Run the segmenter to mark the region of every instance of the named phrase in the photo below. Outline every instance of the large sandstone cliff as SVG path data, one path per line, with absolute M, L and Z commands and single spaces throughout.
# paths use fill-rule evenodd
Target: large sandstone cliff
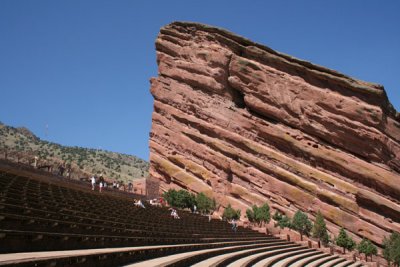
M 253 204 L 269 203 L 272 208 L 291 215 L 298 209 L 305 211 L 312 217 L 319 209 L 327 220 L 329 230 L 336 234 L 339 227 L 344 226 L 357 237 L 366 237 L 379 244 L 393 230 L 400 232 L 400 117 L 391 105 L 382 86 L 356 80 L 334 71 L 277 52 L 269 48 L 223 30 L 200 24 L 175 22 L 162 28 L 156 41 L 157 59 L 159 75 L 151 80 L 151 92 L 154 97 L 154 107 L 150 145 L 151 176 L 160 179 L 162 189 L 181 187 L 196 192 L 204 192 L 214 197 L 223 205 L 230 203 L 242 209 Z

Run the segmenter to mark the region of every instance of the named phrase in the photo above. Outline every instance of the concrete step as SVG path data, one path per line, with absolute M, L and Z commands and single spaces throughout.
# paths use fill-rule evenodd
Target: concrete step
M 321 254 L 310 256 L 296 262 L 289 266 L 292 267 L 303 267 L 310 263 L 321 259 L 326 258 L 332 256 L 329 254 L 324 253 L 322 254 Z
M 221 264 L 226 265 L 222 263 L 232 258 L 239 257 L 241 258 L 250 254 L 253 254 L 262 251 L 262 252 L 266 251 L 270 251 L 289 247 L 293 247 L 293 244 L 282 244 L 284 245 L 279 245 L 265 246 L 260 248 L 248 249 L 238 251 L 224 254 L 209 258 L 192 265 L 192 267 L 214 266 L 220 266 Z
M 185 260 L 196 256 L 203 255 L 215 252 L 220 253 L 227 250 L 244 249 L 248 247 L 254 247 L 254 244 L 247 244 L 249 245 L 228 246 L 217 248 L 199 250 L 175 254 L 163 257 L 161 257 L 127 265 L 125 266 L 134 267 L 145 267 L 156 266 L 158 267 L 171 265 Z
M 324 263 L 338 258 L 338 256 L 336 255 L 330 255 L 332 256 L 325 257 L 320 259 L 313 262 L 311 262 L 305 265 L 305 267 L 315 267 L 319 266 Z
M 336 258 L 338 259 L 334 259 L 327 262 L 319 266 L 322 267 L 331 267 L 335 266 L 344 261 L 347 261 L 343 258 Z
M 317 251 L 312 251 L 307 253 L 306 253 L 290 257 L 287 258 L 279 261 L 274 264 L 273 265 L 273 266 L 282 267 L 286 267 L 292 264 L 293 263 L 303 259 L 312 256 L 319 255 L 323 252 Z
M 259 261 L 252 266 L 256 267 L 260 267 L 273 266 L 276 262 L 289 257 L 314 251 L 314 250 L 306 248 L 303 248 L 303 249 L 296 251 L 283 253 L 270 257 L 264 259 Z

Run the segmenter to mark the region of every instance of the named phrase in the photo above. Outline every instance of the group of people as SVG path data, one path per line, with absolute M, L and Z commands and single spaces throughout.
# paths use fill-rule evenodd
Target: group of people
M 70 164 L 63 163 L 58 165 L 58 170 L 57 174 L 60 176 L 65 176 L 69 178 L 71 178 L 72 168 L 71 169 L 71 164 Z
M 103 176 L 104 175 L 100 175 L 97 179 L 97 176 L 93 175 L 90 179 L 91 184 L 92 188 L 93 192 L 94 191 L 96 187 L 96 183 L 98 182 L 99 186 L 99 192 L 102 192 L 102 189 L 107 187 L 109 186 L 105 180 Z M 121 188 L 119 182 L 115 182 L 115 180 L 112 185 L 112 188 L 117 189 Z
M 155 198 L 148 201 L 148 202 L 151 206 L 162 207 L 164 206 L 165 202 L 163 198 L 161 197 L 157 198 Z M 141 200 L 134 199 L 134 205 L 140 207 L 145 208 L 145 206 Z
M 166 204 L 163 198 L 161 197 L 159 198 L 155 198 L 148 201 L 151 206 L 156 206 L 161 207 L 165 205 L 163 204 Z M 171 212 L 170 215 L 173 219 L 180 219 L 180 217 L 178 214 L 176 209 L 172 207 L 168 209 Z M 233 218 L 228 222 L 232 225 L 231 228 L 236 234 L 238 226 L 236 219 Z M 138 200 L 134 199 L 134 205 L 138 207 L 145 208 L 144 204 L 143 203 L 140 199 Z M 212 213 L 209 213 L 208 216 L 208 221 L 211 222 L 212 217 Z M 194 205 L 192 212 L 195 213 L 197 212 L 197 207 Z
M 100 175 L 99 178 L 99 192 L 102 192 L 102 188 L 105 187 L 107 187 L 107 184 L 104 179 L 102 175 Z M 90 179 L 92 187 L 93 192 L 94 191 L 96 186 L 96 181 L 97 177 L 93 175 Z

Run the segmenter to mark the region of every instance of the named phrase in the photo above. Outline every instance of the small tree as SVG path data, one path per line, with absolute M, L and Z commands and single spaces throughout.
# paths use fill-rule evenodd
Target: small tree
M 184 209 L 185 208 L 192 208 L 195 203 L 195 198 L 194 194 L 192 194 L 185 190 L 181 189 L 180 191 L 179 189 L 177 196 L 175 206 L 178 208 Z
M 368 256 L 371 256 L 371 262 L 372 260 L 372 255 L 376 255 L 377 254 L 377 250 L 376 246 L 373 245 L 371 241 L 364 238 L 357 246 L 357 250 L 358 250 L 360 254 L 363 253 L 365 254 L 365 258 L 367 262 L 368 260 Z
M 223 213 L 223 218 L 230 220 L 235 219 L 237 219 L 236 220 L 240 218 L 241 212 L 238 208 L 238 210 L 234 210 L 231 206 L 231 204 L 228 204 L 228 205 L 225 209 Z
M 265 203 L 264 205 L 259 208 L 259 212 L 260 222 L 268 224 L 270 221 L 271 217 L 270 212 L 270 208 L 268 204 L 269 203 Z
M 335 240 L 337 245 L 343 248 L 343 252 L 344 254 L 346 249 L 350 250 L 350 251 L 354 249 L 356 245 L 353 239 L 347 235 L 346 230 L 345 232 L 344 228 L 341 228 L 338 236 Z
M 254 206 L 253 204 L 252 209 L 254 216 L 254 223 L 255 221 L 258 225 L 259 227 L 261 223 L 261 212 L 260 208 L 255 205 Z
M 369 242 L 366 253 L 366 257 L 367 256 L 369 255 L 371 258 L 371 262 L 372 260 L 372 255 L 375 255 L 376 256 L 378 251 L 376 246 L 373 244 L 368 240 Z
M 319 211 L 317 212 L 315 224 L 313 225 L 312 236 L 319 239 L 324 245 L 328 244 L 329 240 L 328 232 L 327 231 L 326 224 L 323 217 L 322 213 Z
M 216 204 L 215 199 L 211 199 L 201 192 L 196 197 L 195 201 L 197 205 L 197 209 L 202 213 L 208 213 L 213 210 L 215 210 Z
M 292 228 L 292 224 L 291 219 L 287 216 L 285 215 L 284 214 L 278 222 L 278 226 L 282 229 L 286 227 L 291 228 Z
M 312 228 L 312 224 L 310 220 L 308 219 L 307 215 L 299 210 L 295 213 L 295 214 L 292 221 L 292 228 L 300 233 L 301 237 L 301 240 L 303 240 L 303 235 L 309 235 Z
M 254 213 L 252 209 L 248 208 L 247 210 L 246 208 L 246 216 L 251 224 L 252 223 L 255 221 L 255 217 Z
M 170 206 L 183 209 L 184 208 L 192 208 L 195 203 L 195 196 L 187 191 L 182 189 L 178 191 L 177 192 L 174 188 L 169 190 L 162 195 L 166 199 Z
M 356 247 L 356 243 L 349 235 L 348 238 L 347 249 L 350 251 L 354 250 Z
M 171 203 L 175 197 L 175 195 L 177 191 L 174 189 L 169 189 L 169 190 L 163 193 L 163 197 L 169 204 L 170 205 L 172 206 Z
M 400 234 L 396 232 L 395 232 L 391 234 L 389 238 L 384 238 L 383 244 L 384 248 L 383 253 L 384 258 L 389 262 L 389 266 L 391 262 L 393 262 L 395 266 L 400 266 Z

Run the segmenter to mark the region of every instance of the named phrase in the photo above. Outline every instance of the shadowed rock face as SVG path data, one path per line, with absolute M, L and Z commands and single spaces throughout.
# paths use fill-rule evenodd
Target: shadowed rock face
M 389 102 L 382 86 L 356 80 L 334 71 L 282 54 L 221 29 L 199 24 L 175 22 L 162 28 L 156 42 L 159 76 L 151 80 L 151 92 L 154 97 L 154 108 L 150 141 L 150 175 L 161 180 L 161 189 L 184 188 L 196 192 L 203 192 L 213 197 L 224 206 L 231 203 L 234 207 L 244 209 L 251 205 L 268 202 L 273 209 L 279 210 L 291 216 L 298 209 L 305 211 L 313 217 L 319 209 L 328 222 L 328 229 L 335 234 L 342 225 L 357 237 L 365 237 L 379 244 L 392 230 L 400 231 L 400 118 Z

